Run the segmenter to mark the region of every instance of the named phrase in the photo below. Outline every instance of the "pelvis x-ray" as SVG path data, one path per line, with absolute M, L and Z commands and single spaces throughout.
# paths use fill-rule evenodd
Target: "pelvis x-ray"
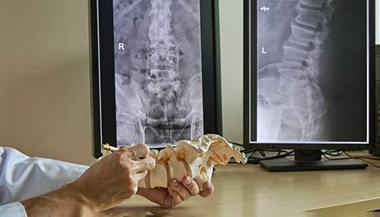
M 114 0 L 114 23 L 115 57 L 116 110 L 117 132 L 117 145 L 134 145 L 140 143 L 145 143 L 152 147 L 162 147 L 169 143 L 173 144 L 180 139 L 190 139 L 203 135 L 203 116 L 200 27 L 200 0 Z
M 367 88 L 368 74 L 368 45 L 367 0 L 257 0 L 257 69 L 251 73 L 257 73 L 257 120 L 252 120 L 252 124 L 257 122 L 256 141 L 261 142 L 363 142 L 367 141 L 368 120 L 367 116 L 368 102 Z

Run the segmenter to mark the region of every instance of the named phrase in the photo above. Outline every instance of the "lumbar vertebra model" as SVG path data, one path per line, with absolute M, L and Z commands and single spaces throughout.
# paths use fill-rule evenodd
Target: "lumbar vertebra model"
M 139 187 L 149 188 L 162 187 L 167 187 L 171 179 L 182 180 L 184 176 L 188 176 L 194 179 L 201 191 L 203 184 L 207 181 L 211 181 L 213 167 L 218 164 L 222 165 L 226 165 L 230 160 L 233 157 L 237 163 L 246 163 L 247 159 L 244 153 L 241 153 L 238 147 L 234 147 L 224 138 L 215 134 L 207 134 L 199 137 L 191 141 L 185 140 L 178 141 L 176 148 L 168 145 L 163 150 L 151 150 L 150 156 L 156 160 L 156 165 L 153 170 L 149 171 L 145 178 L 139 181 Z M 104 151 L 103 156 L 111 153 L 110 146 L 103 146 Z

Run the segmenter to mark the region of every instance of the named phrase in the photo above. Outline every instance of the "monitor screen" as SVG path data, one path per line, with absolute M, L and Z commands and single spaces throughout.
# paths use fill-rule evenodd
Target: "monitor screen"
M 375 120 L 374 109 L 374 69 L 374 0 L 306 0 L 284 1 L 262 0 L 254 1 L 246 0 L 245 5 L 245 68 L 244 106 L 245 112 L 244 135 L 245 145 L 264 148 L 339 149 L 367 149 L 370 144 L 374 142 L 374 124 Z
M 184 139 L 189 140 L 207 133 L 221 133 L 219 88 L 218 55 L 216 15 L 216 4 L 210 0 L 200 0 L 178 1 L 174 0 L 130 1 L 119 0 L 107 1 L 101 1 L 91 0 L 93 71 L 94 112 L 96 140 L 95 145 L 97 150 L 101 144 L 108 143 L 115 146 L 129 146 L 142 143 L 147 144 L 152 148 L 160 148 Z

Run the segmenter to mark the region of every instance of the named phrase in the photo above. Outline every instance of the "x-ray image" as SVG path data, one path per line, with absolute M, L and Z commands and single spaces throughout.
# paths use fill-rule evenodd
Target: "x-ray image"
M 252 69 L 253 77 L 253 88 L 257 88 L 252 99 L 257 101 L 256 115 L 252 116 L 251 123 L 257 124 L 253 129 L 253 134 L 258 138 L 251 138 L 259 142 L 320 142 L 364 142 L 368 141 L 368 64 L 368 1 L 364 0 L 257 0 L 257 70 Z
M 151 147 L 162 147 L 182 139 L 190 139 L 203 135 L 203 114 L 201 58 L 200 21 L 200 0 L 113 0 L 114 16 L 115 68 L 117 140 L 117 145 L 134 145 L 143 142 Z

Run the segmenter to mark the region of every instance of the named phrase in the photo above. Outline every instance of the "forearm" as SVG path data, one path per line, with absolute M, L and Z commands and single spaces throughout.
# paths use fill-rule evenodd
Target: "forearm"
M 44 217 L 57 216 L 74 217 L 89 216 L 87 217 L 95 216 L 95 213 L 89 205 L 85 198 L 79 193 L 69 184 L 58 190 L 44 195 L 26 200 L 21 202 L 24 206 L 28 217 Z

